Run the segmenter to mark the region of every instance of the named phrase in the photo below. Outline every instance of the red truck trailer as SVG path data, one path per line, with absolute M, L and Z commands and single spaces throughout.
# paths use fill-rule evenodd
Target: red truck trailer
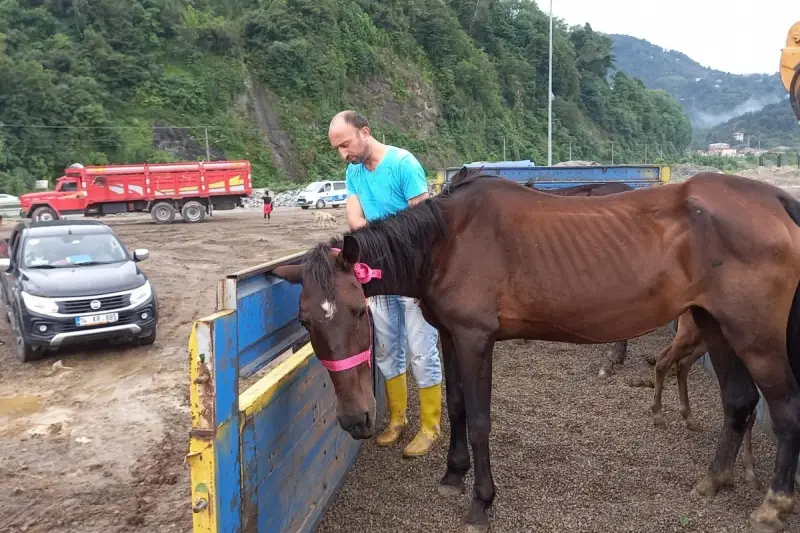
M 243 207 L 242 199 L 252 193 L 250 161 L 237 161 L 190 162 L 178 163 L 98 166 L 71 165 L 58 180 L 54 191 L 31 193 L 20 196 L 21 216 L 38 220 L 53 220 L 65 215 L 101 216 L 114 213 L 135 212 L 148 212 L 157 224 L 168 224 L 174 220 L 178 212 L 186 222 L 200 222 L 214 210 L 231 210 L 238 206 Z

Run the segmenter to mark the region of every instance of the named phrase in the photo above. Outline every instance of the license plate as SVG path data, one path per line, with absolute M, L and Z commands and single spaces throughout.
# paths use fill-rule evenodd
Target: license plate
M 75 322 L 77 326 L 83 326 L 98 325 L 112 323 L 116 322 L 118 319 L 118 313 L 109 313 L 105 314 L 95 315 L 88 316 L 76 317 Z

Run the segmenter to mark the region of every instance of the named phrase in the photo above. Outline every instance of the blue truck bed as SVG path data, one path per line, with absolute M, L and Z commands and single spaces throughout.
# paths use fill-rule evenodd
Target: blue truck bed
M 488 162 L 475 162 L 464 165 L 469 168 L 483 168 L 484 172 L 501 176 L 512 181 L 531 185 L 536 188 L 547 189 L 562 188 L 594 183 L 623 182 L 634 188 L 641 188 L 659 185 L 669 181 L 670 171 L 669 166 L 651 165 L 628 165 L 554 166 L 537 166 L 528 159 L 518 161 Z M 448 182 L 462 167 L 445 168 L 444 183 Z

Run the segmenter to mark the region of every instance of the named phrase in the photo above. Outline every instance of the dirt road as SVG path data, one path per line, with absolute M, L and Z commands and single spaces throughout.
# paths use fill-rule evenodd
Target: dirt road
M 22 364 L 13 355 L 8 325 L 0 320 L 0 338 L 8 344 L 0 346 L 0 479 L 5 490 L 0 491 L 0 532 L 109 533 L 118 531 L 187 532 L 191 530 L 188 471 L 182 463 L 187 449 L 189 421 L 188 402 L 187 342 L 193 321 L 214 311 L 216 282 L 227 273 L 292 253 L 345 230 L 344 210 L 325 210 L 338 218 L 335 229 L 313 227 L 313 211 L 279 207 L 273 214 L 271 223 L 265 223 L 259 210 L 220 212 L 203 224 L 156 226 L 144 215 L 104 218 L 130 248 L 149 248 L 151 257 L 140 265 L 157 289 L 161 315 L 157 342 L 153 346 L 137 348 L 103 346 L 57 352 L 41 362 Z M 0 233 L 6 237 L 12 228 L 8 220 Z M 58 360 L 64 368 L 53 368 Z

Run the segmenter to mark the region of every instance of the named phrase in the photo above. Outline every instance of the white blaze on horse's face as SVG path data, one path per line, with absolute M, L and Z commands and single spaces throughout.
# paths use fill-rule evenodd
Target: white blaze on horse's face
M 336 304 L 326 300 L 320 305 L 325 313 L 326 319 L 331 320 L 336 312 Z

